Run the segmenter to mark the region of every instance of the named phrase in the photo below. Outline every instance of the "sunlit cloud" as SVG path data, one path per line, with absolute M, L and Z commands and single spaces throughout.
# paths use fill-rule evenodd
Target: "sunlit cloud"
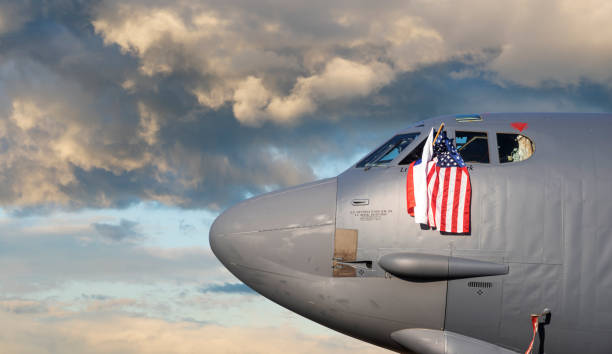
M 313 180 L 322 157 L 337 159 L 369 149 L 379 141 L 377 136 L 417 120 L 443 113 L 507 110 L 579 110 L 600 111 L 609 109 L 611 47 L 606 22 L 612 9 L 603 1 L 588 1 L 577 5 L 570 1 L 547 1 L 536 4 L 514 3 L 494 4 L 478 0 L 460 2 L 390 1 L 383 8 L 374 3 L 348 1 L 296 3 L 235 1 L 122 1 L 107 0 L 92 2 L 48 1 L 42 7 L 31 1 L 1 4 L 0 123 L 0 204 L 17 215 L 89 208 L 121 208 L 148 200 L 170 205 L 219 211 L 246 196 Z M 348 136 L 359 137 L 359 144 L 352 143 Z
M 284 353 L 288 352 L 301 353 L 353 353 L 357 351 L 364 353 L 376 353 L 382 351 L 377 348 L 340 335 L 316 335 L 303 333 L 294 327 L 229 327 L 185 321 L 171 322 L 156 318 L 129 316 L 111 312 L 107 313 L 100 307 L 89 308 L 87 312 L 79 313 L 64 311 L 58 319 L 58 314 L 42 314 L 32 311 L 34 305 L 12 301 L 5 305 L 0 301 L 0 324 L 4 329 L 2 343 L 3 350 L 13 353 L 38 353 L 47 352 L 50 347 L 59 352 L 120 353 L 168 353 L 221 352 Z

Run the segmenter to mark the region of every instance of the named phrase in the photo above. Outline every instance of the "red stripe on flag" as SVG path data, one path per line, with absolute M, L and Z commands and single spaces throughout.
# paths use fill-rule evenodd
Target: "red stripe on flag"
M 433 216 L 433 223 L 432 227 L 436 227 L 437 203 L 437 197 L 439 190 L 439 168 L 436 164 L 436 166 L 434 166 L 435 173 L 433 177 L 434 179 L 433 181 L 434 185 L 432 195 L 430 202 L 432 206 Z
M 464 201 L 463 218 L 463 233 L 470 233 L 470 220 L 471 198 L 471 184 L 468 172 L 466 167 L 462 167 L 462 174 L 465 174 L 466 182 L 466 188 Z
M 427 168 L 427 196 L 428 200 L 427 215 L 427 222 L 430 227 L 435 225 L 433 218 L 433 213 L 431 199 L 432 201 L 431 195 L 433 191 L 433 183 L 435 183 L 435 162 L 433 161 L 428 163 Z
M 457 170 L 455 176 L 454 195 L 453 202 L 452 219 L 451 232 L 458 233 L 457 226 L 458 217 L 459 209 L 460 197 L 461 187 L 461 183 L 463 175 L 463 170 Z
M 414 189 L 414 180 L 413 169 L 415 162 L 413 162 L 409 165 L 408 169 L 406 183 L 406 193 L 407 207 L 407 211 L 409 215 L 414 216 L 414 208 L 416 204 L 415 200 Z
M 428 196 L 431 207 L 428 214 L 430 226 L 438 227 L 439 231 L 454 233 L 470 233 L 470 208 L 471 190 L 469 174 L 466 168 L 451 167 L 447 168 L 436 167 L 435 173 L 428 173 L 428 188 L 431 188 Z
M 440 217 L 440 231 L 447 231 L 446 218 L 448 206 L 449 193 L 455 192 L 450 190 L 450 184 L 449 186 L 450 177 L 450 173 L 451 169 L 447 167 L 445 173 L 442 190 L 442 201 Z

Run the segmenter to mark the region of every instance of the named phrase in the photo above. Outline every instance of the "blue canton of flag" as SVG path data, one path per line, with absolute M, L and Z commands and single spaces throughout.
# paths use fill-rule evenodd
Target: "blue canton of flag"
M 466 166 L 462 158 L 455 147 L 447 136 L 446 131 L 442 131 L 439 135 L 434 145 L 434 156 L 437 156 L 438 160 L 437 162 L 437 166 L 442 167 L 464 167 Z

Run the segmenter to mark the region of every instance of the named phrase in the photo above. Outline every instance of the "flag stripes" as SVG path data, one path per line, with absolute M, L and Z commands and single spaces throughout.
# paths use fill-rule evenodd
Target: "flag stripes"
M 471 195 L 471 187 L 467 167 L 438 167 L 434 160 L 428 165 L 427 182 L 428 193 L 429 199 L 428 222 L 429 226 L 437 228 L 440 231 L 454 233 L 468 233 L 470 229 L 469 211 Z
M 430 132 L 423 151 L 421 159 L 408 165 L 406 187 L 407 213 L 415 217 L 415 223 L 426 224 L 442 232 L 470 234 L 470 219 L 471 185 L 467 166 L 445 131 L 441 131 L 436 137 L 435 141 L 432 145 L 433 133 L 433 127 Z
M 427 172 L 427 179 L 428 205 L 428 225 L 432 227 L 436 226 L 434 214 L 435 207 L 437 195 L 437 187 L 438 189 L 437 178 L 436 165 L 435 161 L 430 161 L 428 165 Z

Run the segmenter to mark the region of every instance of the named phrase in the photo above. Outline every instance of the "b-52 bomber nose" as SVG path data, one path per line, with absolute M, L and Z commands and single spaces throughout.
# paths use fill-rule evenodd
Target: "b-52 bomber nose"
M 275 279 L 269 288 L 265 285 L 271 280 L 271 274 L 276 277 L 311 276 L 331 276 L 331 245 L 334 229 L 336 206 L 336 179 L 333 178 L 280 191 L 266 194 L 241 202 L 222 213 L 214 222 L 210 231 L 210 244 L 214 253 L 229 270 L 248 285 L 265 295 L 278 293 L 281 279 Z
M 242 202 L 222 213 L 214 222 L 210 231 L 210 244 L 213 251 L 230 272 L 254 290 L 275 302 L 307 318 L 334 329 L 350 333 L 358 338 L 390 348 L 401 349 L 388 335 L 395 330 L 414 327 L 435 328 L 443 323 L 444 292 L 440 284 L 411 286 L 406 281 L 385 278 L 379 269 L 376 277 L 358 276 L 334 256 L 339 246 L 335 241 L 343 231 L 336 229 L 337 178 L 332 178 L 256 197 Z M 371 262 L 365 262 L 355 267 L 372 267 Z M 396 294 L 402 294 L 403 301 L 398 304 Z M 435 309 L 439 316 L 430 315 Z

